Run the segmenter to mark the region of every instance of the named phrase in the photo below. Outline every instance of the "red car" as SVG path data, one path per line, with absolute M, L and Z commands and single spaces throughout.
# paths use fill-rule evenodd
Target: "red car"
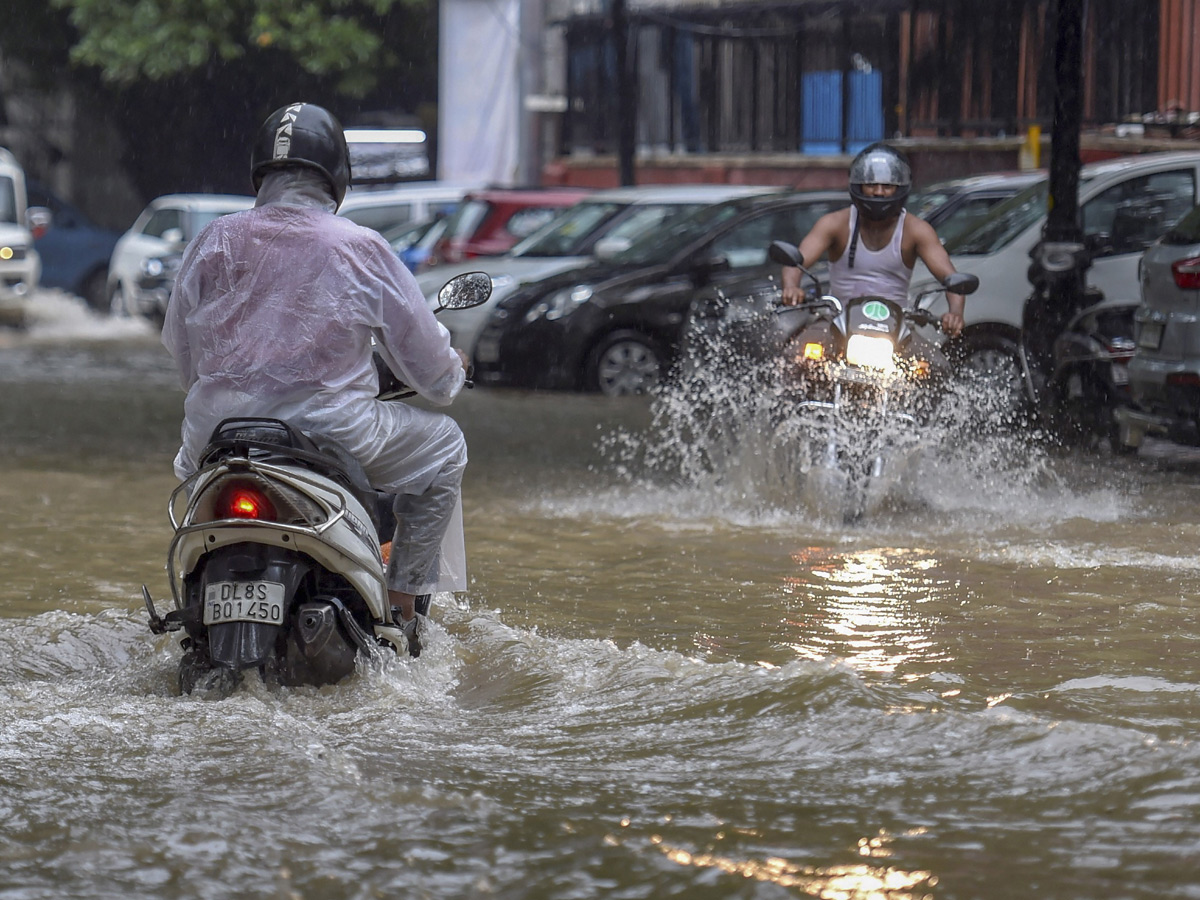
M 426 268 L 445 263 L 457 263 L 472 257 L 497 255 L 505 252 L 518 242 L 553 219 L 558 213 L 587 196 L 591 192 L 583 188 L 562 187 L 541 189 L 537 188 L 520 189 L 498 188 L 474 191 L 467 194 L 447 224 L 442 237 L 434 247 Z

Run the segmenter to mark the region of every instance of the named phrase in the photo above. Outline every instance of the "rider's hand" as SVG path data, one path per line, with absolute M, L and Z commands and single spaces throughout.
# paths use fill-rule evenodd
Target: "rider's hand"
M 461 348 L 453 348 L 459 357 L 465 374 L 468 380 L 472 378 L 473 374 L 473 366 L 470 358 Z
M 783 305 L 791 306 L 798 305 L 804 302 L 806 298 L 806 292 L 799 286 L 784 286 L 782 290 L 782 301 Z
M 941 317 L 940 324 L 943 332 L 951 336 L 958 336 L 961 332 L 964 326 L 964 320 L 962 315 L 952 312 L 947 312 Z

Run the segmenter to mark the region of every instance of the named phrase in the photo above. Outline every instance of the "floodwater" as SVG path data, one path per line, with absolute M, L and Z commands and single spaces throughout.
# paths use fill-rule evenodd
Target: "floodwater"
M 813 516 L 790 495 L 733 467 L 707 478 L 690 469 L 666 407 L 646 401 L 475 390 L 453 406 L 473 454 L 465 491 L 471 590 L 435 600 L 430 648 L 417 660 L 395 658 L 328 689 L 248 688 L 221 702 L 177 695 L 178 636 L 150 634 L 138 594 L 144 582 L 165 608 L 166 502 L 182 398 L 157 337 L 139 326 L 91 318 L 69 300 L 49 295 L 29 332 L 0 334 L 0 898 L 767 898 L 1200 898 L 1200 555 L 1200 456 L 1155 444 L 1133 459 L 1055 452 L 980 427 L 946 431 L 927 448 L 920 479 L 907 499 L 851 525 Z

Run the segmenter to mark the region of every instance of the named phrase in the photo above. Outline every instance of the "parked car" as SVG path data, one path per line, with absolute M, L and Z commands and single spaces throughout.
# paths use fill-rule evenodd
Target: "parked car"
M 210 194 L 171 194 L 154 199 L 139 215 L 131 227 L 116 243 L 109 265 L 108 285 L 109 307 L 114 315 L 141 315 L 159 318 L 165 310 L 170 285 L 145 292 L 139 285 L 141 279 L 161 273 L 169 258 L 180 253 L 187 244 L 207 223 L 220 216 L 252 207 L 255 199 L 250 196 Z
M 1082 166 L 1079 191 L 1080 223 L 1092 261 L 1086 280 L 1103 294 L 1103 309 L 1120 309 L 1132 333 L 1132 314 L 1140 300 L 1137 276 L 1138 262 L 1144 249 L 1196 203 L 1200 171 L 1200 152 L 1144 154 Z M 1040 181 L 995 207 L 976 227 L 945 242 L 956 268 L 978 275 L 981 288 L 967 300 L 960 356 L 966 370 L 988 374 L 1018 385 L 1020 378 L 1017 356 L 1024 302 L 1033 289 L 1027 278 L 1031 251 L 1042 237 L 1048 205 L 1048 181 Z M 919 262 L 912 281 L 912 295 L 928 288 L 935 282 Z M 1110 325 L 1120 325 L 1122 315 L 1105 316 Z M 935 312 L 944 312 L 944 299 L 933 304 Z
M 1138 448 L 1147 434 L 1163 436 L 1180 443 L 1200 445 L 1200 208 L 1198 204 L 1144 252 L 1140 268 L 1141 303 L 1135 312 L 1135 352 L 1128 366 L 1130 405 L 1117 410 L 1118 439 L 1125 448 Z
M 449 219 L 449 215 L 435 215 L 431 217 L 394 226 L 382 232 L 383 237 L 387 240 L 404 264 L 414 275 L 424 270 L 436 242 L 441 236 Z
M 944 243 L 974 228 L 994 207 L 1030 186 L 1046 179 L 1047 175 L 1043 170 L 990 173 L 948 180 L 925 186 L 911 194 L 906 204 L 906 208 L 933 226 Z
M 437 182 L 414 182 L 399 186 L 383 188 L 370 188 L 352 185 L 338 209 L 339 214 L 359 224 L 383 233 L 398 226 L 452 213 L 472 186 Z
M 480 383 L 538 388 L 597 391 L 609 395 L 640 393 L 652 387 L 668 372 L 678 356 L 689 306 L 698 287 L 731 283 L 755 270 L 779 269 L 767 260 L 767 244 L 776 237 L 798 241 L 821 215 L 846 204 L 844 191 L 753 195 L 715 204 L 642 236 L 627 249 L 580 268 L 552 275 L 517 290 L 497 304 L 475 347 L 476 378 Z
M 450 219 L 428 262 L 430 268 L 447 263 L 457 263 L 473 257 L 498 255 L 505 252 L 543 226 L 567 207 L 572 206 L 590 193 L 587 189 L 562 187 L 541 189 L 498 188 L 469 192 Z
M 82 298 L 92 309 L 108 311 L 107 279 L 110 260 L 120 235 L 118 231 L 97 225 L 83 212 L 57 195 L 47 186 L 33 179 L 28 179 L 27 190 L 30 206 L 49 210 L 50 215 L 47 223 L 34 242 L 41 259 L 42 268 L 40 284 L 45 287 L 61 289 Z
M 474 258 L 457 265 L 441 266 L 418 278 L 418 283 L 431 305 L 445 280 L 467 271 L 483 270 L 493 278 L 493 292 L 486 304 L 467 310 L 444 310 L 439 318 L 450 331 L 453 345 L 471 354 L 480 332 L 497 304 L 516 289 L 551 275 L 585 266 L 595 258 L 606 259 L 628 248 L 640 236 L 715 203 L 739 197 L 784 191 L 774 187 L 696 184 L 692 185 L 652 185 L 597 191 L 569 208 L 501 256 Z
M 26 184 L 23 170 L 13 155 L 0 147 L 0 324 L 21 325 L 24 320 L 26 300 L 39 284 L 40 258 L 34 244 L 34 236 L 28 225 Z

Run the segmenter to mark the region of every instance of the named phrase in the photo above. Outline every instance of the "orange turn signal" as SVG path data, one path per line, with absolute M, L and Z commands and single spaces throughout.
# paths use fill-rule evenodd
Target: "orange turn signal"
M 810 342 L 805 344 L 803 354 L 804 358 L 810 360 L 819 360 L 823 359 L 824 353 L 824 346 L 819 343 L 814 343 Z

